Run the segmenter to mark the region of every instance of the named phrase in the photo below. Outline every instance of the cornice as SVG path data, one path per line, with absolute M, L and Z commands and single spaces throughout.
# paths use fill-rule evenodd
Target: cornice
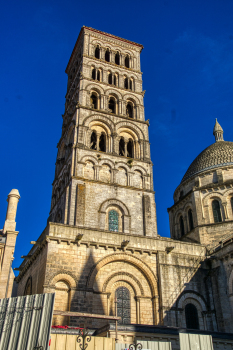
M 95 109 L 94 109 L 90 107 L 84 106 L 80 104 L 79 104 L 77 108 L 82 109 L 84 109 L 92 111 L 96 113 L 103 114 L 105 115 L 118 117 L 124 119 L 128 121 L 133 122 L 144 124 L 146 124 L 149 128 L 149 121 L 144 121 L 132 118 L 130 118 L 126 116 L 118 114 L 112 113 L 111 114 L 108 112 L 103 110 Z M 87 117 L 86 115 L 85 117 Z
M 140 48 L 140 52 L 142 51 L 143 47 L 143 45 L 126 39 L 110 34 L 102 31 L 100 31 L 90 27 L 83 26 L 82 30 L 84 28 L 86 34 L 86 31 L 90 31 L 92 35 L 99 38 L 102 36 L 103 36 L 103 40 L 107 41 L 106 40 L 105 36 L 106 38 L 107 36 L 109 41 L 110 41 L 109 39 L 113 39 L 116 40 L 111 42 L 118 43 L 118 41 L 122 42 L 125 44 L 124 47 L 130 47 L 135 46 L 139 48 Z M 94 33 L 96 34 L 93 34 Z
M 109 183 L 98 180 L 93 180 L 78 176 L 73 176 L 70 178 L 74 179 L 81 180 L 85 182 L 95 183 L 105 185 L 112 187 L 117 187 L 130 189 L 136 191 L 145 192 L 155 194 L 155 191 L 154 191 L 147 189 L 143 189 L 132 186 L 129 186 L 121 185 L 117 183 Z
M 102 59 L 95 58 L 94 56 L 90 56 L 85 54 L 83 54 L 83 57 L 85 57 L 94 61 L 95 62 L 101 62 L 102 64 L 106 64 L 111 66 L 114 67 L 118 68 L 122 70 L 125 70 L 127 72 L 132 72 L 137 73 L 142 75 L 144 73 L 139 70 L 132 68 L 128 68 L 122 65 L 117 65 L 116 63 L 112 62 L 108 62 Z M 86 63 L 83 63 L 83 65 L 86 65 Z
M 89 81 L 94 82 L 98 85 L 102 85 L 107 86 L 110 88 L 123 91 L 127 93 L 131 93 L 134 94 L 141 96 L 145 97 L 144 96 L 145 92 L 143 91 L 140 92 L 131 90 L 130 89 L 126 89 L 118 86 L 112 85 L 114 84 L 109 84 L 102 81 L 95 80 L 91 78 L 85 77 L 84 77 L 81 79 Z M 86 90 L 85 88 L 81 88 L 80 91 L 85 90 Z M 143 103 L 141 106 L 145 107 L 144 106 Z

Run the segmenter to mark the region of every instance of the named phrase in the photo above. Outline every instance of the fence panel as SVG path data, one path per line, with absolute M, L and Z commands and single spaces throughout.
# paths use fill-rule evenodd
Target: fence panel
M 180 344 L 180 350 L 214 350 L 213 345 L 212 338 L 213 337 L 209 335 L 191 334 L 181 333 L 179 334 Z
M 172 350 L 171 342 L 161 342 L 151 341 L 141 340 L 137 340 L 137 344 L 138 343 L 142 344 L 142 349 L 155 350 Z M 130 344 L 126 343 L 116 343 L 115 350 L 119 350 L 128 349 Z
M 80 350 L 79 344 L 81 344 L 77 342 L 77 335 L 63 334 L 51 334 L 51 343 L 50 350 Z M 97 337 L 92 337 L 90 342 L 86 343 L 88 344 L 87 350 L 115 350 L 115 339 L 111 338 Z
M 0 299 L 0 350 L 31 350 L 36 346 L 43 346 L 43 348 L 47 350 L 49 339 L 52 319 L 55 293 L 49 294 L 42 294 L 19 297 Z

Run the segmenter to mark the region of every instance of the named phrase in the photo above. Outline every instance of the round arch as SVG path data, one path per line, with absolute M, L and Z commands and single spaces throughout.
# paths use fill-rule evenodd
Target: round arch
M 153 297 L 158 295 L 157 286 L 157 279 L 156 277 L 150 268 L 147 264 L 137 257 L 130 255 L 126 253 L 113 253 L 99 260 L 92 268 L 88 276 L 86 285 L 87 287 L 92 289 L 96 278 L 97 274 L 102 267 L 112 262 L 119 261 L 123 261 L 135 266 L 138 270 L 139 269 L 146 278 L 150 287 L 152 296 Z
M 106 292 L 109 288 L 109 286 L 115 283 L 116 281 L 121 280 L 125 281 L 132 285 L 133 286 L 132 287 L 135 291 L 135 295 L 140 295 L 144 296 L 144 290 L 142 285 L 140 281 L 132 274 L 128 272 L 120 271 L 122 272 L 118 272 L 114 273 L 108 277 L 105 281 L 103 285 L 102 292 Z M 132 284 L 132 280 L 134 283 Z
M 93 157 L 95 156 L 88 155 L 86 155 L 82 157 L 80 161 L 83 162 L 89 161 L 94 162 L 95 165 L 99 164 L 98 163 L 97 158 Z
M 50 283 L 50 285 L 54 287 L 55 288 L 56 283 L 60 281 L 65 281 L 70 287 L 71 288 L 76 288 L 76 286 L 77 286 L 75 281 L 73 277 L 72 278 L 69 274 L 61 273 L 53 277 L 53 278 Z
M 139 128 L 135 124 L 128 122 L 130 121 L 125 122 L 119 121 L 121 122 L 116 123 L 116 130 L 117 134 L 120 128 L 124 128 L 131 129 L 137 136 L 139 141 L 140 140 L 142 139 L 145 140 L 145 136 L 141 129 Z
M 119 200 L 115 199 L 107 199 L 109 200 L 105 200 L 101 205 L 99 209 L 100 214 L 102 212 L 106 213 L 107 208 L 111 205 L 115 205 L 121 208 L 124 214 L 125 215 L 129 216 L 130 214 L 129 210 L 125 204 Z
M 110 118 L 103 116 L 99 117 L 101 116 L 95 114 L 94 115 L 88 116 L 83 120 L 82 125 L 84 126 L 88 126 L 91 122 L 96 121 L 102 122 L 103 124 L 105 123 L 111 131 L 112 134 L 114 130 L 114 124 L 111 120 Z

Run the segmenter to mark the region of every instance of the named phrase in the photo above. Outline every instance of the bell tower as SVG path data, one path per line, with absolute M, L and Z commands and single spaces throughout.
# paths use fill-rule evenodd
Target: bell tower
M 65 109 L 63 117 L 62 134 L 59 142 L 52 196 L 51 209 L 49 220 L 67 225 L 71 225 L 104 231 L 111 231 L 148 236 L 157 236 L 156 212 L 153 187 L 152 163 L 150 157 L 150 148 L 148 132 L 149 122 L 145 122 L 142 85 L 142 73 L 140 69 L 140 54 L 144 46 L 85 26 L 81 30 L 66 69 L 68 80 Z

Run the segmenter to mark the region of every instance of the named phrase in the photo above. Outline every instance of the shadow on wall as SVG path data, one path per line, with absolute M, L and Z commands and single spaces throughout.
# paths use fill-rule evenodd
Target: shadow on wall
M 184 276 L 180 268 L 176 268 L 176 280 L 180 282 L 176 288 L 176 289 L 168 293 L 167 303 L 169 311 L 166 311 L 164 315 L 164 325 L 192 329 L 222 332 L 231 331 L 226 329 L 226 320 L 224 321 L 223 313 L 222 311 L 224 307 L 228 312 L 228 323 L 232 323 L 231 307 L 226 297 L 226 292 L 227 286 L 222 285 L 219 289 L 219 278 L 224 281 L 224 271 L 221 271 L 221 268 L 216 268 L 215 271 L 209 269 L 205 261 L 193 274 L 192 271 L 192 267 L 189 268 L 189 272 Z M 188 276 L 190 272 L 192 275 Z
M 83 269 L 78 280 L 77 287 L 73 294 L 70 305 L 70 311 L 77 312 L 90 313 L 94 313 L 93 310 L 94 308 L 96 313 L 101 315 L 105 315 L 105 312 L 103 303 L 98 285 L 95 286 L 95 290 L 88 290 L 87 285 L 88 277 L 92 268 L 94 267 L 96 263 L 94 259 L 93 248 L 87 248 L 87 253 L 89 253 L 89 256 Z M 99 328 L 99 327 L 104 325 L 108 322 L 106 320 L 104 321 L 94 319 L 84 318 L 70 317 L 70 326 L 81 326 L 85 323 L 89 327 L 95 327 Z M 95 308 L 93 306 L 95 303 Z

